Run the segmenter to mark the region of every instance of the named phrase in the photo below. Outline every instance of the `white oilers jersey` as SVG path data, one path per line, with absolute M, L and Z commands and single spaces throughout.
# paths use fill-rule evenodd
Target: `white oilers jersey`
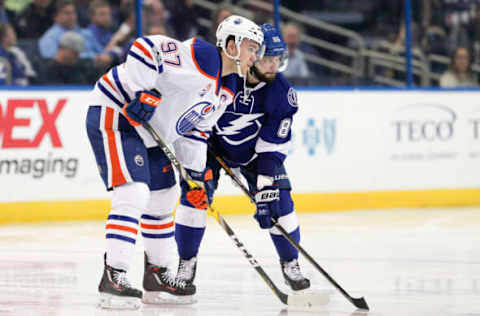
M 203 40 L 194 38 L 183 42 L 161 35 L 156 35 L 137 38 L 129 50 L 126 61 L 122 64 L 114 67 L 97 81 L 90 104 L 110 107 L 120 112 L 123 106 L 133 100 L 136 96 L 136 92 L 147 90 L 161 93 L 162 100 L 156 109 L 150 123 L 167 144 L 172 144 L 180 161 L 185 167 L 199 171 L 204 169 L 206 161 L 206 141 L 211 133 L 212 127 L 223 112 L 228 104 L 233 101 L 235 82 L 235 76 L 229 76 L 222 88 L 221 71 L 222 67 L 220 54 L 215 46 Z M 142 126 L 135 127 L 147 147 L 157 146 L 149 134 Z

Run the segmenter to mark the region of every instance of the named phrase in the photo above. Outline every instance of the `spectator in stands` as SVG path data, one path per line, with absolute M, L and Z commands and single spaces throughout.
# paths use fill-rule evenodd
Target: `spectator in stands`
M 27 78 L 27 84 L 33 82 L 35 83 L 37 80 L 37 74 L 34 68 L 30 59 L 33 56 L 29 56 L 28 51 L 26 52 L 21 48 L 17 45 L 17 36 L 16 32 L 13 27 L 6 25 L 9 39 L 5 46 L 10 53 L 14 55 L 20 66 Z
M 393 42 L 393 53 L 404 53 L 405 49 L 406 29 L 404 21 L 402 22 L 398 31 L 396 37 Z M 413 21 L 410 26 L 411 40 L 411 46 L 414 54 L 416 50 L 419 54 L 422 52 L 421 40 L 422 36 L 419 29 L 418 24 Z
M 472 59 L 474 64 L 480 63 L 480 7 L 478 7 L 475 12 L 475 16 L 472 20 L 469 30 L 469 38 L 470 38 L 472 42 L 471 47 L 475 50 L 472 52 L 473 58 Z
M 164 25 L 157 24 L 153 24 L 155 25 L 152 25 L 148 28 L 147 33 L 149 35 L 166 35 L 166 29 Z
M 398 62 L 393 60 L 385 65 L 378 65 L 375 69 L 375 74 L 390 82 L 395 82 L 395 84 L 400 85 L 407 81 L 407 77 L 405 69 L 406 51 L 405 47 L 406 31 L 405 24 L 403 21 L 399 27 L 397 33 L 388 38 L 388 40 L 379 42 L 377 47 L 375 49 L 382 53 L 403 58 L 398 58 Z M 412 60 L 418 64 L 423 62 L 425 54 L 421 46 L 421 39 L 419 27 L 415 22 L 411 22 L 411 44 Z M 415 85 L 422 85 L 422 77 L 415 73 L 414 72 L 413 79 Z M 414 69 L 419 66 L 414 65 Z
M 197 20 L 198 17 L 196 8 L 194 6 L 193 0 L 178 0 L 174 2 L 170 12 L 171 13 L 170 18 L 168 23 L 171 27 L 174 32 L 173 37 L 180 40 L 184 40 L 193 37 L 197 35 L 199 30 L 199 26 Z
M 187 21 L 183 21 L 183 24 L 179 27 L 177 31 L 174 31 L 171 26 L 172 21 L 168 21 L 171 17 L 171 13 L 166 9 L 162 1 L 163 0 L 145 0 L 143 7 L 143 27 L 147 30 L 154 25 L 165 28 L 165 33 L 163 34 L 173 37 L 176 32 L 181 33 L 188 32 L 192 22 Z M 179 2 L 175 2 L 172 6 L 174 8 L 185 8 L 185 10 L 190 10 L 190 8 L 181 6 L 183 5 Z M 194 19 L 194 16 L 190 17 Z M 197 34 L 190 36 L 192 37 Z
M 253 20 L 259 25 L 267 23 L 268 24 L 273 24 L 272 16 L 273 18 L 274 7 L 273 0 L 246 0 L 248 1 L 243 1 L 237 5 L 239 5 L 253 13 Z
M 473 44 L 469 36 L 472 26 L 475 22 L 476 10 L 479 4 L 478 0 L 429 0 L 432 6 L 431 10 L 432 14 L 437 16 L 436 20 L 437 20 L 436 24 L 441 26 L 447 33 L 448 38 L 445 42 L 449 55 L 454 54 L 457 47 L 469 47 Z
M 135 30 L 135 12 L 132 11 L 126 20 L 124 21 L 113 35 L 109 43 L 105 49 L 112 49 L 116 47 L 120 47 L 122 51 L 121 56 L 121 60 L 124 60 L 129 49 L 136 37 Z
M 120 62 L 122 50 L 119 46 L 108 47 L 113 35 L 112 26 L 113 21 L 112 16 L 111 7 L 109 3 L 103 0 L 97 0 L 90 3 L 89 14 L 91 23 L 86 29 L 82 30 L 82 34 L 84 37 L 86 43 L 85 54 L 91 58 L 94 58 L 95 66 L 100 69 L 102 73 L 109 67 Z
M 56 3 L 56 10 L 54 18 L 55 24 L 48 29 L 42 36 L 39 41 L 39 47 L 40 53 L 43 58 L 55 58 L 58 49 L 61 36 L 68 31 L 72 31 L 80 33 L 80 29 L 77 24 L 77 16 L 75 6 L 73 0 L 58 0 Z
M 16 27 L 17 29 L 18 37 L 22 39 L 36 39 L 46 32 L 48 28 L 52 26 L 54 22 L 53 18 L 55 9 L 54 1 L 50 0 L 34 0 L 17 16 L 17 23 Z
M 304 55 L 298 48 L 300 44 L 301 34 L 299 26 L 293 23 L 288 23 L 284 25 L 282 31 L 282 35 L 284 40 L 287 45 L 289 56 L 288 67 L 283 73 L 284 76 L 295 84 L 298 83 L 303 84 L 307 83 L 310 73 Z
M 214 44 L 216 44 L 216 31 L 218 27 L 218 26 L 223 20 L 232 15 L 233 15 L 233 10 L 231 6 L 227 3 L 223 3 L 218 6 L 217 10 L 213 11 L 212 13 L 211 20 L 213 24 L 208 35 L 208 39 L 207 40 Z
M 15 12 L 5 7 L 5 0 L 0 0 L 0 23 L 5 24 L 3 23 L 8 23 L 13 24 L 15 21 Z
M 135 0 L 120 0 L 120 2 L 115 14 L 115 18 L 117 23 L 119 24 L 123 23 L 129 19 L 131 15 L 135 13 Z
M 96 0 L 75 0 L 75 6 L 77 14 L 78 24 L 81 28 L 84 28 L 88 26 L 91 22 L 90 17 L 91 17 L 90 10 L 90 6 L 92 2 L 96 2 Z
M 441 76 L 440 81 L 440 87 L 444 88 L 457 87 L 474 87 L 478 86 L 478 81 L 471 69 L 470 54 L 468 49 L 464 47 L 458 47 L 452 57 L 451 63 L 449 69 Z
M 120 26 L 113 36 L 110 42 L 107 46 L 107 49 L 116 46 L 122 48 L 121 60 L 124 60 L 129 49 L 136 37 L 135 30 L 135 13 L 133 8 L 133 2 L 128 3 L 129 0 L 122 0 L 123 7 L 122 7 L 121 11 L 128 11 L 131 13 L 124 22 Z M 161 32 L 156 34 L 163 34 L 170 36 L 171 32 L 169 28 L 165 23 L 167 13 L 165 12 L 162 1 L 157 0 L 144 1 L 143 12 L 144 21 L 143 26 L 146 34 L 155 34 L 154 32 Z M 131 6 L 129 10 L 127 10 L 127 5 Z
M 0 85 L 28 85 L 28 80 L 24 68 L 17 57 L 9 49 L 16 44 L 16 35 L 14 29 L 9 23 L 5 23 L 0 25 Z
M 90 84 L 95 81 L 93 68 L 88 60 L 79 58 L 79 56 L 83 51 L 85 46 L 84 39 L 79 33 L 72 31 L 67 31 L 61 35 L 58 49 L 55 58 L 47 60 L 45 71 L 45 78 L 44 83 L 51 84 Z

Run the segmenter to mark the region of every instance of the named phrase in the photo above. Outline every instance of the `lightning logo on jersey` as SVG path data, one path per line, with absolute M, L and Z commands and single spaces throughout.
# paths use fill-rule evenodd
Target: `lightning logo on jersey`
M 261 127 L 261 123 L 257 119 L 264 115 L 263 113 L 251 114 L 242 114 L 231 112 L 225 112 L 221 121 L 218 121 L 216 125 L 217 135 L 221 136 L 226 142 L 232 145 L 238 145 L 248 141 L 255 138 L 258 134 Z M 230 137 L 236 135 L 240 137 Z

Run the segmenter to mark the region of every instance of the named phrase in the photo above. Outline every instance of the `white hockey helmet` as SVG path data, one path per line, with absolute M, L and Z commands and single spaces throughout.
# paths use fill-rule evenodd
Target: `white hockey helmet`
M 217 42 L 216 45 L 222 48 L 223 52 L 230 58 L 235 60 L 239 66 L 240 48 L 241 43 L 245 39 L 249 39 L 255 41 L 261 46 L 257 54 L 257 59 L 262 59 L 265 48 L 263 44 L 264 36 L 260 26 L 248 19 L 244 17 L 236 15 L 232 15 L 221 22 L 218 27 L 216 33 Z M 226 51 L 227 41 L 230 36 L 233 36 L 235 40 L 235 44 L 237 48 L 237 56 L 232 56 Z

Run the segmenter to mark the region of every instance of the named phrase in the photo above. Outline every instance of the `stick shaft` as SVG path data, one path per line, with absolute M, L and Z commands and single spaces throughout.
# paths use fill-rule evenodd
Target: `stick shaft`
M 343 296 L 349 300 L 352 304 L 358 308 L 369 310 L 368 306 L 364 298 L 354 298 L 347 293 L 324 269 L 320 266 L 300 244 L 294 239 L 288 233 L 276 220 L 272 218 L 274 225 L 289 242 L 323 275 L 329 282 L 341 292 Z M 239 178 L 235 175 L 231 169 L 225 162 L 222 158 L 217 155 L 209 148 L 209 153 L 215 157 L 215 158 L 226 172 L 236 183 L 249 198 L 252 203 L 256 203 L 252 194 L 244 185 Z
M 250 263 L 282 303 L 288 305 L 288 295 L 280 291 L 256 260 L 248 251 L 221 215 L 209 205 L 208 208 L 210 212 L 228 235 L 236 246 L 244 255 Z M 173 164 L 180 174 L 187 182 L 190 186 L 195 185 L 184 168 L 180 163 L 173 152 L 171 151 L 163 140 L 148 122 L 143 125 Z

